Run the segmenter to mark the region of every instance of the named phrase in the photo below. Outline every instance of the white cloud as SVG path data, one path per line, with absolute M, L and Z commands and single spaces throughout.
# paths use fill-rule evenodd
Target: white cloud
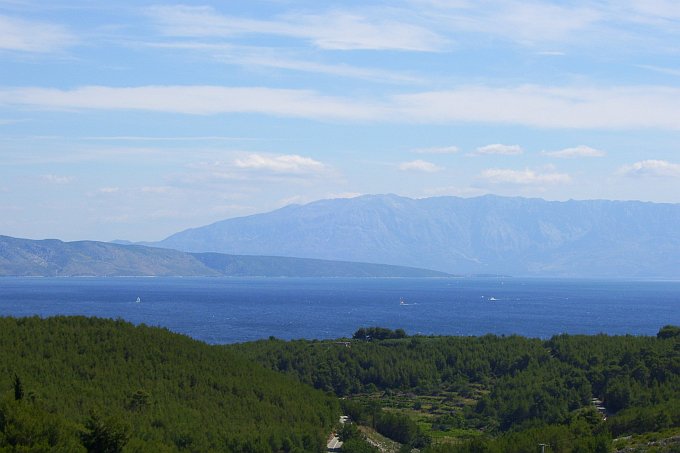
M 47 23 L 27 21 L 2 15 L 0 15 L 0 50 L 18 51 L 25 52 L 49 52 L 62 49 L 74 43 L 75 39 L 73 35 L 67 31 L 67 29 L 59 25 Z
M 599 150 L 583 145 L 578 146 L 555 151 L 544 152 L 544 154 L 552 157 L 559 158 L 565 158 L 588 157 L 602 157 L 607 154 L 603 151 Z
M 660 73 L 676 76 L 680 76 L 680 69 L 663 67 L 651 65 L 637 65 L 637 67 Z
M 323 15 L 311 15 L 289 16 L 292 23 L 292 36 L 308 37 L 319 47 L 323 49 L 347 50 L 356 49 L 418 51 L 433 51 L 440 50 L 446 43 L 444 39 L 426 28 L 400 21 L 376 19 L 340 12 L 333 12 Z
M 56 184 L 60 185 L 67 184 L 73 181 L 74 178 L 70 176 L 63 176 L 51 174 L 46 174 L 41 176 L 42 180 L 52 184 Z
M 140 189 L 142 193 L 160 194 L 164 194 L 169 193 L 172 189 L 171 187 L 167 186 L 145 186 Z
M 458 35 L 462 33 L 480 33 L 527 45 L 543 44 L 547 42 L 561 42 L 579 39 L 579 34 L 597 26 L 607 15 L 602 9 L 593 6 L 561 5 L 547 2 L 516 0 L 493 0 L 481 2 L 466 3 L 456 2 L 427 2 L 435 8 L 424 11 L 434 22 Z
M 364 195 L 363 193 L 357 192 L 343 192 L 339 193 L 331 193 L 327 194 L 324 198 L 331 199 L 342 199 L 355 198 Z
M 207 39 L 240 37 L 246 35 L 274 35 L 305 40 L 318 48 L 334 50 L 362 49 L 424 51 L 441 51 L 451 47 L 451 42 L 475 45 L 502 40 L 535 48 L 541 55 L 563 55 L 566 45 L 610 47 L 620 52 L 625 44 L 641 47 L 653 43 L 661 43 L 664 34 L 677 36 L 678 30 L 674 21 L 678 18 L 676 1 L 645 1 L 557 2 L 514 0 L 491 0 L 480 2 L 406 0 L 392 3 L 387 6 L 363 5 L 350 8 L 345 6 L 317 13 L 290 13 L 266 19 L 252 19 L 224 14 L 213 8 L 176 5 L 172 6 L 158 6 L 147 9 L 148 14 L 166 36 Z
M 301 60 L 302 59 L 287 58 L 279 56 L 247 56 L 233 58 L 231 62 L 247 66 L 258 66 L 306 72 L 310 72 L 335 76 L 393 83 L 420 83 L 424 81 L 420 78 L 391 71 L 382 70 L 371 68 L 365 68 L 344 64 L 327 64 Z
M 488 33 L 498 34 L 517 41 L 533 44 L 548 41 L 563 41 L 574 36 L 579 30 L 583 30 L 595 23 L 601 18 L 601 13 L 594 9 L 588 8 L 564 6 L 542 2 L 513 1 L 502 3 L 506 8 L 490 9 L 492 15 L 482 28 Z
M 255 138 L 234 136 L 155 136 L 85 136 L 80 138 L 81 140 L 102 141 L 151 141 L 184 142 L 188 141 L 192 142 L 207 141 L 231 141 L 252 140 L 256 140 Z
M 283 155 L 273 156 L 253 153 L 241 158 L 234 159 L 234 163 L 235 167 L 240 169 L 259 170 L 275 173 L 300 174 L 312 174 L 321 172 L 325 170 L 326 166 L 320 162 L 310 158 L 297 155 Z
M 312 200 L 309 197 L 300 195 L 295 195 L 276 201 L 274 205 L 281 207 L 298 204 L 303 204 L 307 203 Z
M 519 145 L 490 144 L 490 145 L 483 146 L 476 149 L 473 154 L 478 155 L 515 155 L 522 154 L 523 150 Z
M 420 154 L 454 154 L 459 152 L 459 148 L 456 146 L 445 146 L 441 147 L 436 147 L 422 148 L 414 149 L 413 152 Z
M 426 28 L 401 21 L 372 17 L 341 11 L 333 11 L 323 14 L 290 14 L 271 20 L 258 20 L 220 14 L 211 7 L 179 6 L 158 6 L 149 8 L 148 13 L 157 23 L 164 34 L 171 36 L 196 37 L 230 37 L 249 34 L 275 35 L 303 39 L 322 49 L 339 50 L 366 49 L 379 50 L 432 51 L 440 49 L 445 43 L 444 39 Z
M 223 161 L 205 161 L 191 164 L 186 167 L 190 170 L 184 174 L 173 175 L 169 179 L 172 187 L 181 187 L 185 186 L 217 189 L 236 184 L 241 185 L 240 190 L 260 190 L 256 185 L 244 185 L 244 183 L 254 181 L 272 183 L 290 182 L 296 184 L 310 184 L 335 177 L 334 170 L 330 167 L 314 159 L 298 155 L 269 154 L 259 153 L 239 152 L 231 159 Z
M 484 195 L 489 192 L 483 188 L 473 187 L 445 186 L 446 187 L 441 187 L 429 188 L 424 190 L 424 194 L 428 196 L 449 196 L 470 197 L 474 197 Z
M 400 163 L 398 168 L 403 171 L 419 171 L 423 172 L 432 173 L 437 172 L 443 170 L 443 168 L 432 163 L 427 161 L 421 160 L 415 160 L 413 161 Z
M 214 86 L 147 86 L 123 88 L 100 86 L 88 86 L 69 90 L 37 88 L 25 88 L 0 90 L 0 105 L 5 104 L 23 105 L 47 109 L 61 109 L 144 110 L 149 111 L 204 115 L 227 113 L 260 113 L 274 115 L 326 119 L 345 119 L 349 120 L 372 119 L 382 115 L 381 108 L 365 103 L 357 103 L 336 97 L 324 96 L 309 90 L 261 88 L 263 87 L 237 88 Z
M 481 2 L 437 1 L 410 0 L 411 6 L 430 19 L 435 30 L 445 30 L 460 40 L 487 42 L 500 39 L 525 46 L 534 47 L 558 44 L 558 48 L 550 51 L 562 52 L 565 46 L 581 46 L 590 51 L 595 48 L 608 49 L 618 53 L 627 52 L 632 48 L 647 49 L 653 46 L 674 54 L 678 49 L 667 45 L 670 36 L 678 36 L 677 20 L 680 16 L 678 2 L 674 0 L 606 0 L 595 2 L 572 1 L 568 2 L 525 0 L 486 0 Z M 485 36 L 482 41 L 476 37 L 480 34 Z
M 493 184 L 533 185 L 552 184 L 561 184 L 570 182 L 572 178 L 567 174 L 551 172 L 540 173 L 530 169 L 520 170 L 520 171 L 508 169 L 491 168 L 483 171 L 480 176 L 481 179 Z
M 621 7 L 623 3 L 628 9 L 636 14 L 635 20 L 645 19 L 656 23 L 661 22 L 669 22 L 675 20 L 680 19 L 680 6 L 676 0 L 628 0 L 623 2 L 615 1 L 611 2 L 613 7 Z
M 103 187 L 99 189 L 98 190 L 99 193 L 108 194 L 116 193 L 120 191 L 120 188 L 118 187 Z
M 338 64 L 323 63 L 305 60 L 298 55 L 280 48 L 272 48 L 237 46 L 229 44 L 206 42 L 181 42 L 145 43 L 146 47 L 204 52 L 216 61 L 248 67 L 257 67 L 272 68 L 303 72 L 309 72 L 349 78 L 403 84 L 424 83 L 423 79 L 415 76 L 398 72 L 373 68 L 360 67 L 342 63 Z
M 621 174 L 632 177 L 665 177 L 680 178 L 680 165 L 663 160 L 644 160 L 622 167 L 619 171 Z
M 452 90 L 426 92 L 395 96 L 393 109 L 403 118 L 426 123 L 475 122 L 518 124 L 536 127 L 597 129 L 602 128 L 653 128 L 680 129 L 680 88 L 653 86 L 589 87 L 568 86 L 559 87 L 532 85 L 523 85 L 509 88 L 496 88 L 481 86 L 467 86 Z
M 73 110 L 89 109 L 112 110 L 140 110 L 200 115 L 235 113 L 255 113 L 279 116 L 308 118 L 314 120 L 379 121 L 405 123 L 445 124 L 467 122 L 510 124 L 549 128 L 616 129 L 645 128 L 680 129 L 680 88 L 651 86 L 599 87 L 556 87 L 532 85 L 525 85 L 508 88 L 495 88 L 483 86 L 468 86 L 446 91 L 434 91 L 392 96 L 381 100 L 353 99 L 348 97 L 328 96 L 309 90 L 250 87 L 195 86 L 146 86 L 122 88 L 101 86 L 89 86 L 66 90 L 27 87 L 0 89 L 0 105 L 15 105 L 42 109 Z

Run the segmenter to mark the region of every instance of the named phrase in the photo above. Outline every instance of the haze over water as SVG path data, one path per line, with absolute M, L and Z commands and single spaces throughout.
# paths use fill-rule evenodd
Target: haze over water
M 0 316 L 27 316 L 82 315 L 124 319 L 132 322 L 164 327 L 209 343 L 230 343 L 256 340 L 273 336 L 284 339 L 308 338 L 315 339 L 347 337 L 361 326 L 379 326 L 405 329 L 408 334 L 445 335 L 521 334 L 525 336 L 546 338 L 559 333 L 654 335 L 665 324 L 680 324 L 680 282 L 521 279 L 513 278 L 407 279 L 176 278 L 2 278 L 0 282 Z

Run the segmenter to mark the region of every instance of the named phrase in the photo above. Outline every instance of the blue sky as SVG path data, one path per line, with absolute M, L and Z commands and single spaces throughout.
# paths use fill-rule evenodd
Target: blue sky
M 324 198 L 388 192 L 410 197 L 499 195 L 537 197 L 553 200 L 598 198 L 680 203 L 680 2 L 662 0 L 578 1 L 415 0 L 322 2 L 285 0 L 198 2 L 0 0 L 0 234 L 32 238 L 157 240 L 182 229 Z

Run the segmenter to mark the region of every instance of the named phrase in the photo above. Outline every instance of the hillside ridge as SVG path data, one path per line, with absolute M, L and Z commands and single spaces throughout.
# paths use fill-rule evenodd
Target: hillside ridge
M 92 241 L 63 242 L 55 239 L 33 240 L 0 236 L 0 276 L 202 276 L 217 277 L 221 276 L 238 277 L 446 277 L 445 273 L 423 269 L 378 264 L 268 256 L 244 256 L 213 253 L 189 253 L 175 250 L 137 245 L 126 245 Z
M 214 252 L 239 254 L 270 255 L 408 265 L 459 274 L 507 274 L 519 276 L 578 277 L 680 278 L 680 205 L 634 201 L 589 200 L 548 201 L 536 198 L 504 197 L 489 195 L 474 198 L 440 197 L 415 199 L 389 194 L 364 196 L 348 199 L 319 200 L 305 205 L 290 205 L 275 211 L 230 219 L 176 233 L 152 245 L 193 252 Z

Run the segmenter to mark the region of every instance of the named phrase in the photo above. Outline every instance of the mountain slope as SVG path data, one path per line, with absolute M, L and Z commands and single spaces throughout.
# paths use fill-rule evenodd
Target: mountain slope
M 99 434 L 102 445 L 118 431 L 127 442 L 126 451 L 151 452 L 192 451 L 199 452 L 224 451 L 320 451 L 339 413 L 335 400 L 288 377 L 269 370 L 220 346 L 211 346 L 158 327 L 136 326 L 123 321 L 81 317 L 19 318 L 0 317 L 0 450 L 41 452 L 122 451 L 114 448 L 94 447 L 83 433 Z M 17 378 L 21 392 L 10 394 L 12 388 L 17 389 Z M 100 421 L 92 426 L 95 417 Z
M 440 197 L 415 200 L 391 195 L 380 195 L 346 199 L 324 200 L 301 206 L 293 205 L 268 213 L 227 220 L 177 233 L 153 245 L 188 251 L 288 256 L 408 265 L 456 273 L 503 273 L 515 275 L 598 277 L 680 277 L 680 205 L 606 200 L 554 202 L 537 199 L 486 196 L 474 198 Z
M 141 246 L 128 246 L 89 241 L 67 242 L 51 239 L 38 241 L 0 236 L 0 275 L 53 276 L 126 276 L 144 275 L 155 276 L 180 275 L 190 276 L 207 275 L 217 275 L 217 272 L 210 270 L 189 254 L 175 250 L 159 249 Z
M 439 277 L 447 275 L 440 272 L 396 266 L 280 257 L 254 256 L 240 256 L 211 253 L 189 253 L 173 250 L 135 245 L 124 245 L 90 241 L 64 242 L 57 240 L 46 240 L 38 241 L 0 236 L 0 276 L 258 276 L 281 277 Z

